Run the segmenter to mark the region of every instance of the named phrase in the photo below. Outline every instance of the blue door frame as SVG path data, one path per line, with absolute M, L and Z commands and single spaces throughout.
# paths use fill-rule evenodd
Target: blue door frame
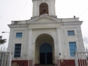
M 52 46 L 51 45 L 47 43 L 43 43 L 40 47 L 40 53 L 44 53 L 45 55 L 45 61 L 44 59 L 45 63 L 46 65 L 48 63 L 48 59 L 47 55 L 48 53 L 52 53 Z M 52 60 L 51 59 L 51 61 L 52 61 Z

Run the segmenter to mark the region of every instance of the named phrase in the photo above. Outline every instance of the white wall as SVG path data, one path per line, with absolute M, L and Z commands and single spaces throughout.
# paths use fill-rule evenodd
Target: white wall
M 69 46 L 69 42 L 71 41 L 75 41 L 77 44 L 77 50 L 80 51 L 84 51 L 83 41 L 81 32 L 80 23 L 82 22 L 78 22 L 78 19 L 77 22 L 73 21 L 75 22 L 71 21 L 73 22 L 69 22 L 68 23 L 66 19 L 66 22 L 57 22 L 51 21 L 53 22 L 46 23 L 47 21 L 46 19 L 44 24 L 44 22 L 40 23 L 36 23 L 36 19 L 35 22 L 31 23 L 30 21 L 29 24 L 25 24 L 26 26 L 27 27 L 22 26 L 24 27 L 20 26 L 21 24 L 17 26 L 18 25 L 11 25 L 10 28 L 11 28 L 10 35 L 9 44 L 8 49 L 11 48 L 11 50 L 13 53 L 14 55 L 14 49 L 15 43 L 21 43 L 22 45 L 21 53 L 21 57 L 19 58 L 13 58 L 14 60 L 18 59 L 19 60 L 23 60 L 28 59 L 28 53 L 30 51 L 32 51 L 32 54 L 29 54 L 32 55 L 33 60 L 34 59 L 35 45 L 35 41 L 38 35 L 44 33 L 50 34 L 53 38 L 54 39 L 55 51 L 55 58 L 58 58 L 59 52 L 60 50 L 61 52 L 62 58 L 65 59 L 72 59 L 72 57 L 70 57 Z M 30 28 L 32 31 L 32 43 L 31 45 L 32 49 L 30 50 L 28 50 L 29 39 L 30 35 L 29 37 L 29 32 Z M 67 31 L 69 30 L 74 30 L 75 32 L 75 36 L 71 36 L 73 37 L 67 35 Z M 16 38 L 16 32 L 22 32 L 23 34 L 22 38 Z M 60 35 L 58 35 L 62 37 L 61 38 L 60 37 L 58 41 L 57 39 L 57 28 L 59 28 L 60 32 L 59 31 Z M 62 47 L 58 47 L 60 46 L 57 44 L 61 44 Z M 31 56 L 29 58 L 30 60 L 31 58 Z M 69 21 L 69 18 L 68 20 Z

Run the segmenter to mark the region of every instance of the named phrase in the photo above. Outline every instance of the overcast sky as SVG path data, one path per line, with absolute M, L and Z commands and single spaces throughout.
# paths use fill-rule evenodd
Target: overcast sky
M 8 47 L 8 43 L 9 33 L 8 33 L 10 29 L 9 28 L 7 25 L 11 23 L 12 20 L 27 20 L 31 18 L 32 16 L 32 0 L 0 0 L 0 35 L 2 35 L 4 39 L 5 37 L 7 40 L 7 42 L 3 45 L 0 46 L 1 47 Z M 56 8 L 55 6 L 56 10 L 56 14 L 58 18 L 73 18 L 74 14 L 76 17 L 80 17 L 78 18 L 83 21 L 82 26 L 81 24 L 82 33 L 84 41 L 85 47 L 88 47 L 88 34 L 87 36 L 88 30 L 88 25 L 87 27 L 88 23 L 88 0 L 56 0 L 56 6 L 55 4 Z M 7 33 L 2 34 L 2 31 L 6 31 Z

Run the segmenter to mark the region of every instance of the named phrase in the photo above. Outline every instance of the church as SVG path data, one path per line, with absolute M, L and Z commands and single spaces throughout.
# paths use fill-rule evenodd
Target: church
M 56 14 L 55 13 L 55 0 L 32 0 L 33 4 L 33 14 L 31 18 L 32 19 L 27 20 L 13 21 L 10 22 L 12 23 L 8 25 L 10 29 L 10 33 L 9 40 L 8 50 L 10 50 L 11 51 L 13 55 L 12 56 L 12 62 L 11 66 L 39 66 L 43 65 L 58 66 L 75 66 L 75 64 L 74 55 L 75 51 L 84 51 L 84 47 L 82 35 L 81 29 L 81 25 L 83 21 L 80 21 L 79 18 L 75 17 L 75 16 L 72 18 L 57 18 Z

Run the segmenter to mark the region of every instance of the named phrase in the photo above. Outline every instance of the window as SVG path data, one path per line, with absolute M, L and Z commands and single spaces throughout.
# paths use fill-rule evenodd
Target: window
M 69 30 L 68 32 L 68 36 L 74 36 L 75 35 L 74 30 Z
M 76 42 L 69 42 L 69 43 L 70 55 L 71 56 L 73 57 L 74 55 L 75 50 L 76 52 Z
M 16 38 L 22 38 L 22 32 L 18 32 L 20 33 L 16 33 Z
M 15 57 L 20 57 L 21 53 L 21 44 L 15 44 L 14 56 Z

